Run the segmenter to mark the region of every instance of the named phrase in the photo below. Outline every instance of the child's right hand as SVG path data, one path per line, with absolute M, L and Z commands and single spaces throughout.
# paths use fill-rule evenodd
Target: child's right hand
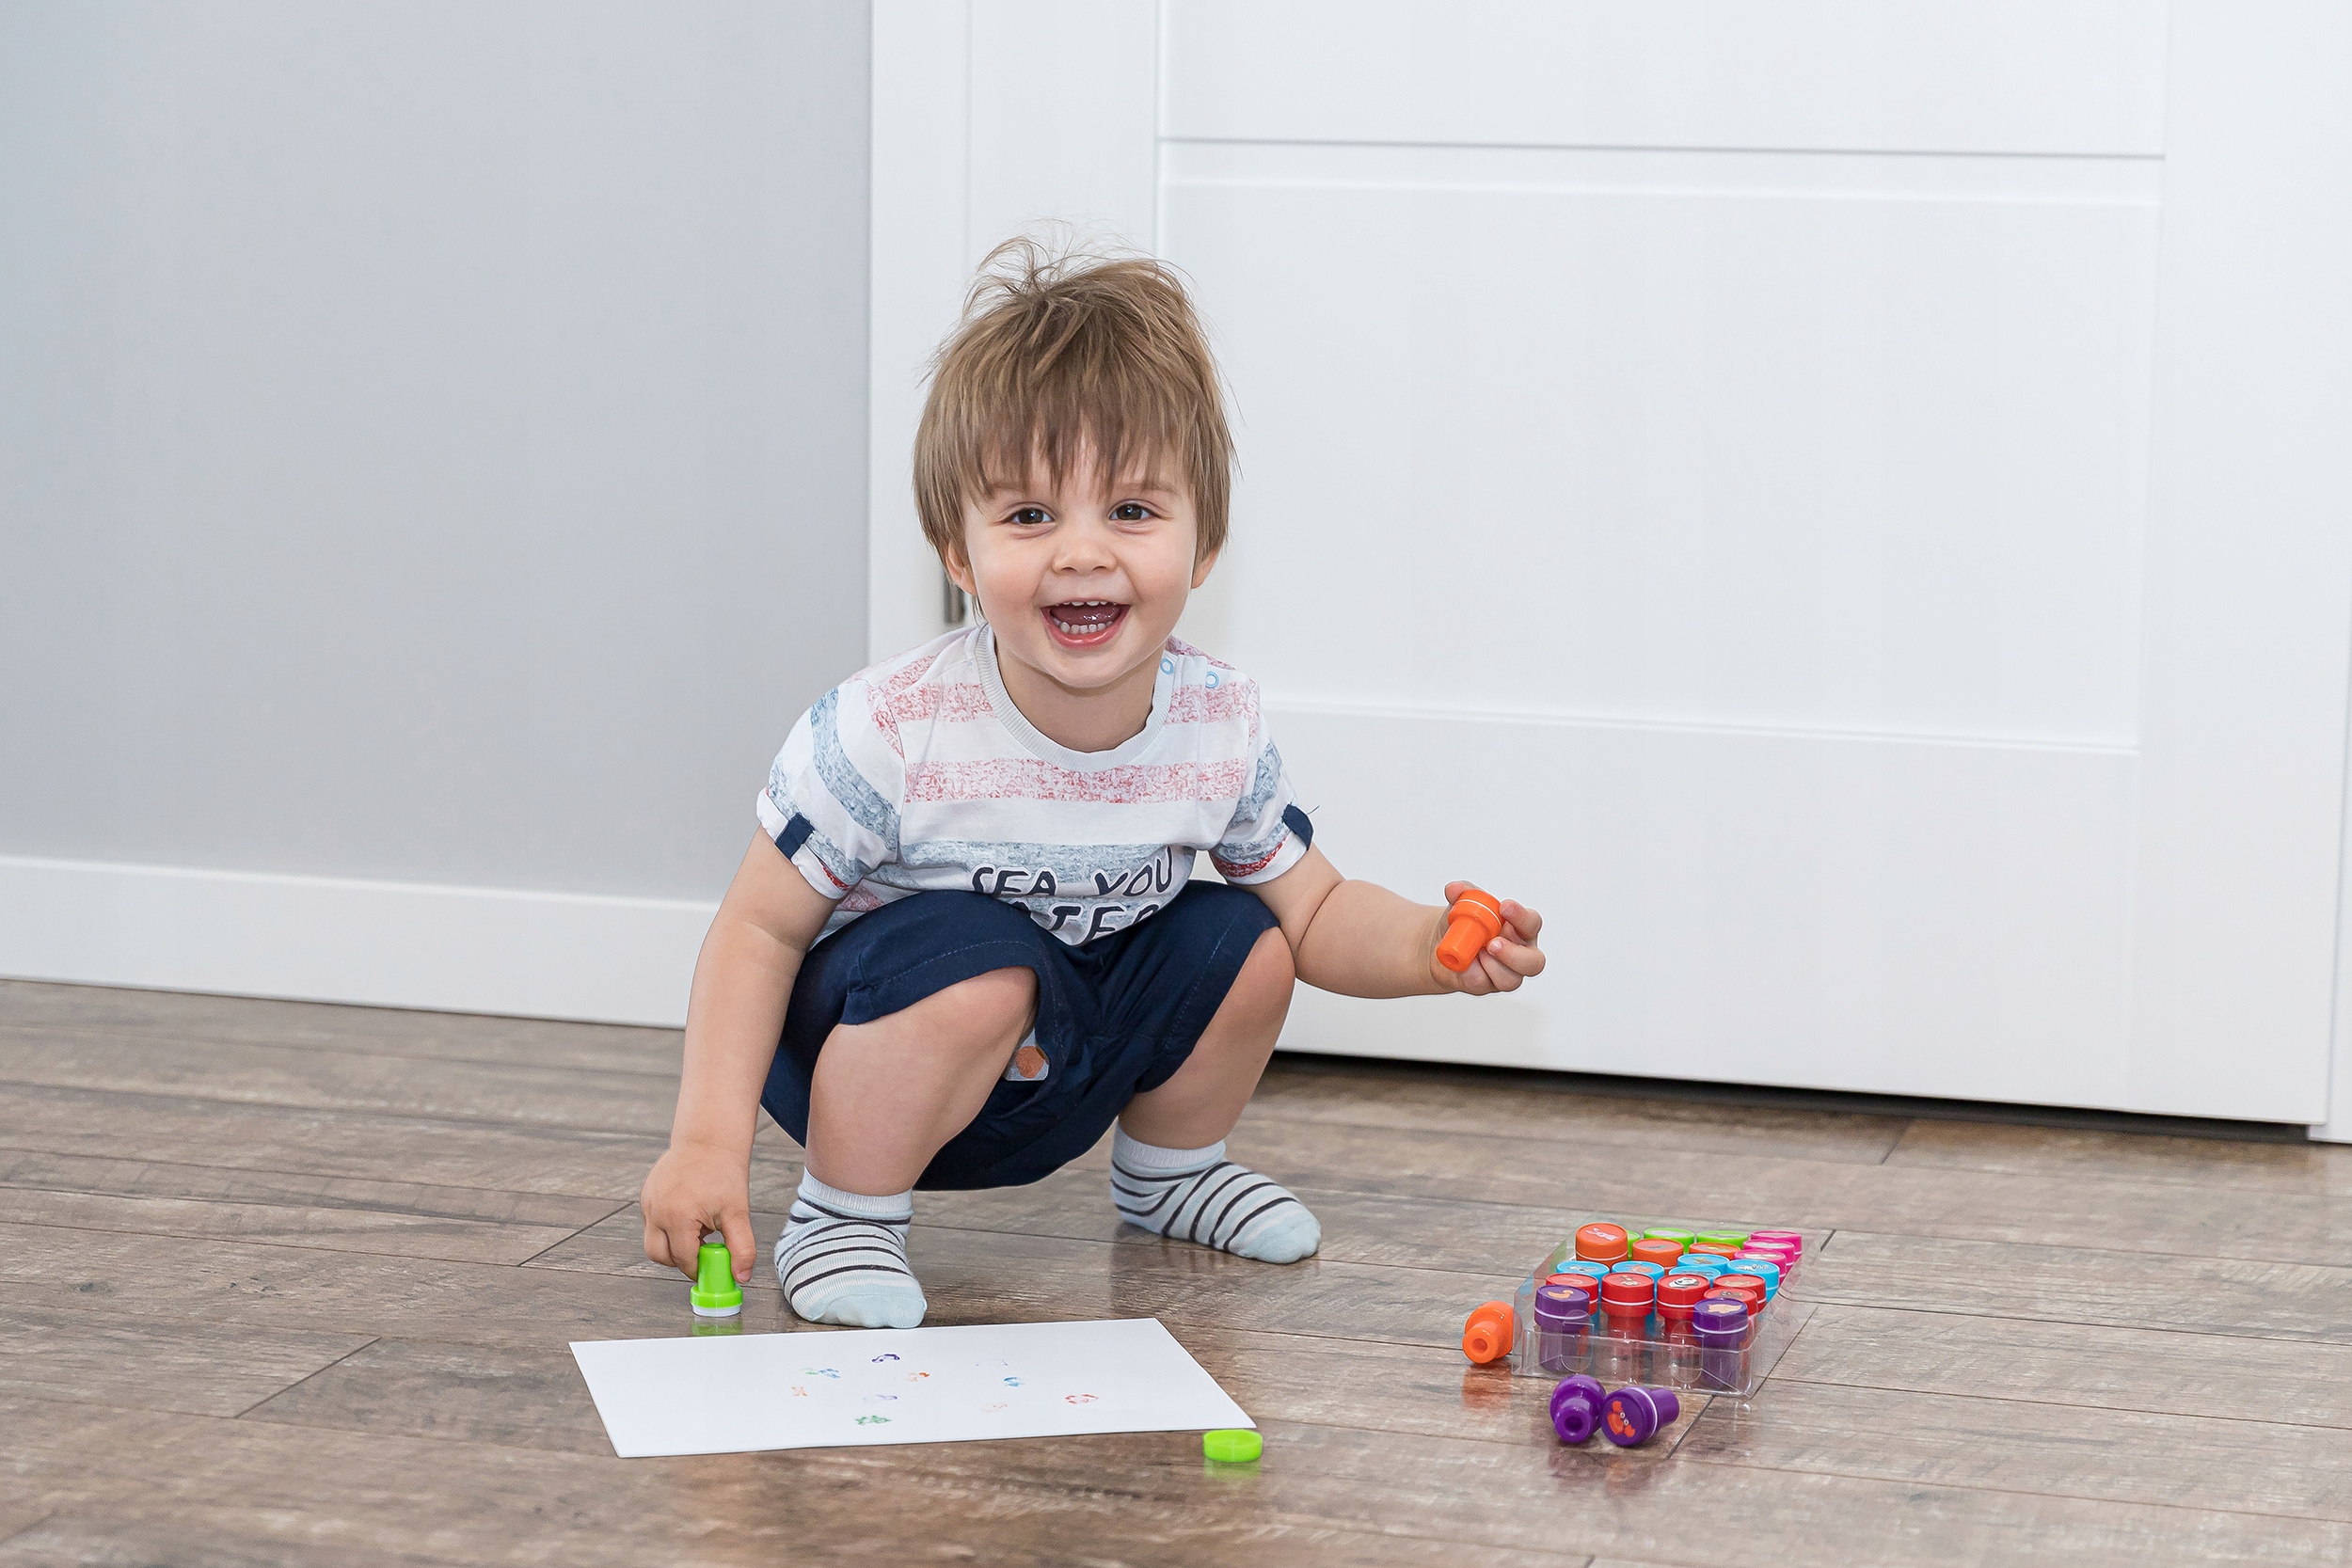
M 721 1233 L 730 1252 L 733 1274 L 739 1284 L 749 1283 L 756 1248 L 748 1210 L 748 1158 L 710 1145 L 675 1141 L 648 1174 L 641 1193 L 645 1253 L 653 1262 L 677 1268 L 691 1279 L 696 1276 L 702 1237 L 715 1231 Z

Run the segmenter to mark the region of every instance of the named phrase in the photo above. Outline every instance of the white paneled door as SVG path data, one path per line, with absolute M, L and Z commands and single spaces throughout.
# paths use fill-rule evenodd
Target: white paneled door
M 2338 8 L 2035 0 L 1991 4 L 1448 4 L 883 0 L 876 17 L 875 628 L 879 652 L 932 628 L 936 580 L 898 543 L 916 356 L 952 318 L 957 282 L 987 245 L 1036 219 L 1069 219 L 1168 255 L 1193 277 L 1232 384 L 1242 448 L 1232 546 L 1185 634 L 1257 675 L 1323 844 L 1341 867 L 1432 898 L 1448 877 L 1470 876 L 1548 911 L 1552 971 L 1511 999 L 1369 1004 L 1302 993 L 1285 1044 L 1337 1052 L 2296 1121 L 2328 1120 L 2352 597 L 2352 19 Z

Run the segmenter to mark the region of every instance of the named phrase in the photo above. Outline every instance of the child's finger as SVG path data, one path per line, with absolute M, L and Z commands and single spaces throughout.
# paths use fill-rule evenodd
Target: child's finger
M 658 1265 L 669 1266 L 672 1262 L 669 1251 L 667 1235 L 648 1212 L 644 1216 L 643 1246 L 647 1258 Z
M 699 1222 L 684 1226 L 675 1224 L 667 1230 L 672 1264 L 691 1280 L 697 1275 L 701 1240 L 705 1230 Z
M 1467 995 L 1486 995 L 1498 989 L 1496 982 L 1497 968 L 1490 955 L 1482 951 L 1467 970 L 1458 976 L 1458 985 Z
M 1480 956 L 1480 968 L 1494 991 L 1507 991 L 1516 990 L 1522 981 L 1523 976 L 1517 973 L 1494 951 L 1483 951 Z
M 746 1210 L 731 1209 L 722 1217 L 720 1228 L 729 1251 L 733 1274 L 739 1284 L 749 1283 L 755 1260 L 756 1244 Z
M 1519 941 L 1532 944 L 1538 939 L 1543 924 L 1542 918 L 1537 911 L 1515 901 L 1505 900 L 1502 906 L 1507 930 L 1515 934 Z
M 1530 977 L 1541 974 L 1546 964 L 1546 957 L 1541 950 L 1531 943 L 1516 942 L 1503 939 L 1498 939 L 1489 943 L 1484 955 L 1499 961 L 1518 977 Z

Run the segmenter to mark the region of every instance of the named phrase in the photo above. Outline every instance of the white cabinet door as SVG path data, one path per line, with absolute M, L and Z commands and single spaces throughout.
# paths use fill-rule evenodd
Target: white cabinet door
M 1233 390 L 1242 464 L 1232 549 L 1184 633 L 1257 675 L 1325 847 L 1342 868 L 1429 897 L 1464 875 L 1546 910 L 1553 968 L 1510 999 L 1368 1004 L 1302 992 L 1286 1045 L 1351 1053 L 2299 1121 L 2326 1118 L 2352 607 L 2352 14 L 2336 8 L 2024 0 L 2002 4 L 1406 4 L 982 0 L 939 8 L 877 7 L 876 478 L 903 489 L 905 348 L 937 338 L 962 270 L 993 241 L 1039 217 L 1088 221 L 1164 253 L 1192 275 Z M 933 579 L 884 569 L 877 542 L 876 642 L 894 647 L 929 629 Z M 940 132 L 894 165 L 883 149 L 884 82 L 923 97 Z M 884 247 L 934 258 L 931 293 L 883 289 Z M 961 201 L 888 203 L 929 173 Z

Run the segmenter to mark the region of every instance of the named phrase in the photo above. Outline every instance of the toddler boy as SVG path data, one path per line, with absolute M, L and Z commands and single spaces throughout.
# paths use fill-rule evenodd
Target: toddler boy
M 1250 679 L 1170 635 L 1225 544 L 1232 452 L 1214 360 L 1177 276 L 1150 259 L 1051 258 L 1018 241 L 992 256 L 936 365 L 914 451 L 914 484 L 925 534 L 984 620 L 849 678 L 798 720 L 757 802 L 759 828 L 708 932 L 693 977 L 673 1140 L 642 1191 L 646 1255 L 692 1275 L 703 1235 L 723 1233 L 741 1280 L 752 1271 L 747 1167 L 760 1105 L 806 1149 L 805 1174 L 774 1259 L 789 1306 L 803 1320 L 864 1326 L 915 1326 L 927 1304 L 904 1253 L 914 1192 L 1037 1181 L 1113 1132 L 1111 1196 L 1123 1219 L 1158 1234 L 1280 1264 L 1317 1250 L 1317 1220 L 1277 1182 L 1224 1159 L 1224 1145 L 1275 1046 L 1295 980 L 1365 997 L 1509 990 L 1543 968 L 1535 911 L 1505 902 L 1505 930 L 1459 975 L 1436 961 L 1445 913 L 1337 872 L 1295 798 Z M 1224 882 L 1188 879 L 1203 850 Z

